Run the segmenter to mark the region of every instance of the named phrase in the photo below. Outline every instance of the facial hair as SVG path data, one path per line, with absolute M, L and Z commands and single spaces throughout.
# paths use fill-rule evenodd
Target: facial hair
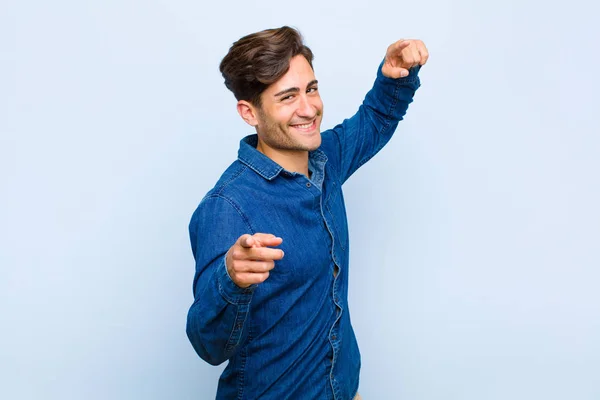
M 258 107 L 258 114 L 260 122 L 259 126 L 261 139 L 265 144 L 274 149 L 286 151 L 315 151 L 320 145 L 320 140 L 318 145 L 314 146 L 305 145 L 295 140 L 289 131 L 290 129 L 289 124 L 284 125 L 286 129 L 282 128 L 282 124 L 274 120 L 267 115 L 261 107 Z M 315 115 L 314 120 L 320 119 L 322 114 L 322 110 L 318 110 Z

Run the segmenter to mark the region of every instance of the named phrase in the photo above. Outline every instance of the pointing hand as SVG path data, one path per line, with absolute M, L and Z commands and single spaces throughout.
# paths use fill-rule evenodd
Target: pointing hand
M 245 288 L 253 284 L 263 283 L 269 276 L 269 271 L 274 268 L 274 261 L 282 259 L 284 255 L 283 250 L 270 248 L 282 244 L 282 239 L 271 234 L 257 233 L 253 235 L 246 234 L 239 237 L 237 241 L 229 250 L 226 256 L 226 261 L 227 271 L 232 280 L 238 287 Z
M 429 55 L 428 51 L 424 43 L 420 40 L 405 40 L 400 40 L 389 46 L 386 53 L 385 60 L 382 70 L 382 74 L 390 78 L 399 78 L 408 76 L 410 68 L 420 65 L 425 65 L 428 59 Z

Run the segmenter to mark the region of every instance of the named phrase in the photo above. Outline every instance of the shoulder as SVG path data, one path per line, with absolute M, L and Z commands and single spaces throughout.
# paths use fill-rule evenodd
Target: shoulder
M 207 223 L 221 219 L 230 214 L 237 214 L 244 219 L 243 206 L 244 198 L 248 198 L 248 191 L 252 189 L 255 185 L 254 180 L 254 173 L 244 164 L 236 160 L 225 170 L 218 180 L 213 188 L 209 190 L 198 205 L 191 218 L 190 225 L 194 225 L 200 222 Z

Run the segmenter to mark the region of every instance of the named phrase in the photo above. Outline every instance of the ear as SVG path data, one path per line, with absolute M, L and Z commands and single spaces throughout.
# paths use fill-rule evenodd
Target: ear
M 247 123 L 252 126 L 256 127 L 258 124 L 257 111 L 253 105 L 249 102 L 244 100 L 239 100 L 237 104 L 237 110 L 242 119 Z

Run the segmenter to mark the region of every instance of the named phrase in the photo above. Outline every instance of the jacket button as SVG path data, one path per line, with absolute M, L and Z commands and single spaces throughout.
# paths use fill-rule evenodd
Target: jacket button
M 306 187 L 309 188 L 311 187 L 311 183 L 309 181 L 307 184 L 306 182 Z

